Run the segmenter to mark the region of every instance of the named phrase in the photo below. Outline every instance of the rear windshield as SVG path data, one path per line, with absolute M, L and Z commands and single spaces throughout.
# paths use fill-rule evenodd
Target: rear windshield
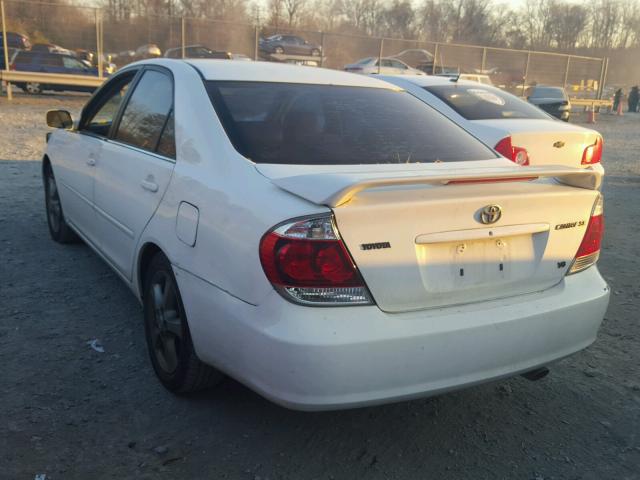
M 206 81 L 206 87 L 215 109 L 229 138 L 238 152 L 256 163 L 332 165 L 349 164 L 384 164 L 441 162 L 491 159 L 496 157 L 492 151 L 469 134 L 424 103 L 406 92 L 373 88 L 258 82 Z
M 462 116 L 469 120 L 510 119 L 549 119 L 547 115 L 534 106 L 510 94 L 496 88 L 474 85 L 452 83 L 447 85 L 440 85 L 423 87 L 444 102 Z
M 565 95 L 564 90 L 560 88 L 554 87 L 534 87 L 530 95 L 533 98 L 553 98 L 564 99 Z

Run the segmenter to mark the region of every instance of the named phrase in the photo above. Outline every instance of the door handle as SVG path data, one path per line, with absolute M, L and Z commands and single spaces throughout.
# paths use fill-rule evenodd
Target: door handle
M 89 157 L 86 162 L 88 166 L 94 166 L 96 165 L 96 161 L 95 158 L 91 157 Z
M 155 182 L 149 181 L 144 179 L 141 183 L 142 188 L 151 192 L 157 192 L 159 187 L 158 186 Z

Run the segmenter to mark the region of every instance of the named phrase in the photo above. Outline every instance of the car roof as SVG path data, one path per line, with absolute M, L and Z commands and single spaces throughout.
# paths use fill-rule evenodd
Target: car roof
M 331 85 L 352 86 L 391 89 L 398 90 L 398 87 L 371 77 L 334 70 L 269 62 L 231 62 L 227 60 L 205 59 L 190 59 L 185 61 L 196 68 L 206 80 L 247 81 Z

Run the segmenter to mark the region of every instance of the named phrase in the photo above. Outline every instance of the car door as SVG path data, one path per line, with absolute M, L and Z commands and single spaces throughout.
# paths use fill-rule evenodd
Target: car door
M 121 274 L 130 279 L 132 274 L 134 250 L 143 230 L 155 211 L 170 180 L 175 162 L 173 99 L 173 79 L 168 71 L 159 67 L 146 67 L 129 94 L 108 142 L 104 144 L 97 167 L 95 189 L 96 224 L 98 229 L 99 247 L 104 255 Z
M 40 67 L 39 70 L 40 72 L 51 73 L 66 73 L 63 63 L 62 56 L 57 54 L 45 53 L 41 55 L 39 62 Z
M 304 55 L 304 51 L 303 44 L 302 40 L 297 37 L 293 36 L 285 36 L 283 38 L 286 43 L 285 52 L 294 55 Z
M 299 37 L 292 37 L 292 44 L 293 42 L 295 48 L 296 54 L 301 55 L 307 55 L 305 56 L 311 55 L 311 49 L 305 42 L 305 40 Z
M 90 242 L 97 246 L 95 225 L 94 194 L 95 168 L 119 107 L 136 73 L 135 69 L 118 75 L 105 84 L 84 108 L 77 129 L 55 137 L 55 145 L 50 147 L 57 157 L 53 159 L 55 171 L 66 216 L 73 226 Z

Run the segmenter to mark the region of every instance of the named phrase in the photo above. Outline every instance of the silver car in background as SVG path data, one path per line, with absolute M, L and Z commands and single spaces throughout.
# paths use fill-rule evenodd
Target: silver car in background
M 423 71 L 410 67 L 405 63 L 397 59 L 393 58 L 384 57 L 380 59 L 377 57 L 368 57 L 351 64 L 345 65 L 344 70 L 351 73 L 368 74 L 404 75 L 427 75 Z

